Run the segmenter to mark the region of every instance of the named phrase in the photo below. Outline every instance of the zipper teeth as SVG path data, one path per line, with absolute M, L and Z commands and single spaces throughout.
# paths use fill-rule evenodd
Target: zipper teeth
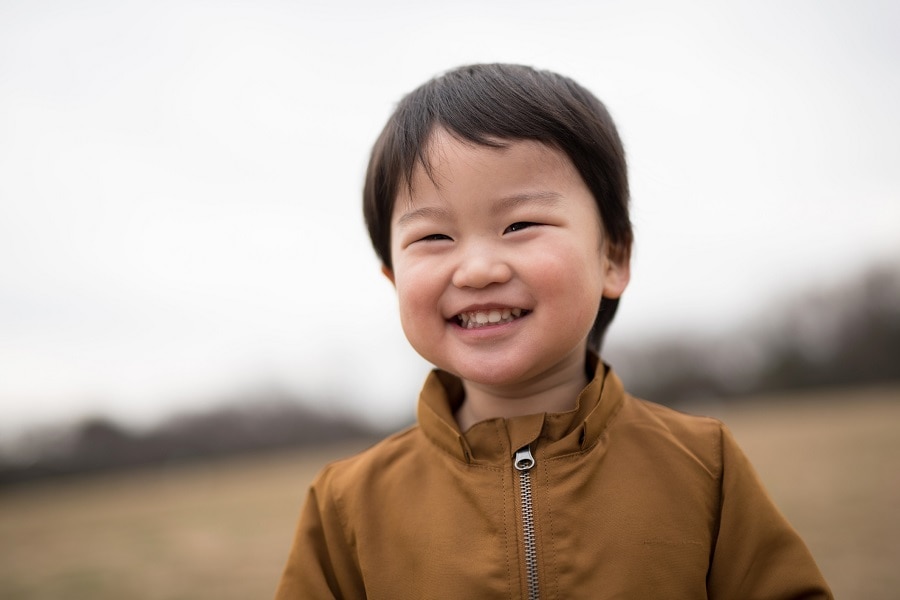
M 539 600 L 537 569 L 537 561 L 533 510 L 530 479 L 530 472 L 526 470 L 520 470 L 520 493 L 522 509 L 525 557 L 529 600 Z

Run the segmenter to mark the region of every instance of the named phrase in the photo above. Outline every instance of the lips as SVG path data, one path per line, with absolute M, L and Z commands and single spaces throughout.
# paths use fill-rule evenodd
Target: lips
M 462 327 L 466 329 L 474 329 L 487 326 L 508 323 L 513 321 L 530 312 L 520 308 L 493 308 L 484 310 L 466 311 L 458 314 L 455 318 L 457 323 Z

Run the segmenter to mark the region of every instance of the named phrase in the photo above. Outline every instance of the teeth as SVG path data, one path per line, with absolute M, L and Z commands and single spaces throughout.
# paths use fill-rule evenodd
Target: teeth
M 474 311 L 457 314 L 457 319 L 461 326 L 468 329 L 479 328 L 488 325 L 510 322 L 523 315 L 523 310 L 519 308 L 506 308 L 502 309 L 493 309 L 486 311 Z

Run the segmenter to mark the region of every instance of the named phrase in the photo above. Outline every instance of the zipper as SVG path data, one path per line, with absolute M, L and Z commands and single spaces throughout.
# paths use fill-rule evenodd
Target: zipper
M 519 473 L 520 493 L 525 561 L 529 600 L 539 600 L 536 545 L 535 540 L 534 512 L 532 502 L 530 472 L 536 463 L 528 445 L 515 452 L 514 467 Z

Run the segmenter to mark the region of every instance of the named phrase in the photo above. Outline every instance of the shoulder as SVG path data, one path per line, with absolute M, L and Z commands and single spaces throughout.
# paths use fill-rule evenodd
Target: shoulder
M 723 445 L 730 437 L 724 424 L 717 419 L 706 416 L 689 414 L 652 402 L 636 398 L 628 395 L 610 428 L 610 438 L 627 439 L 640 446 L 646 451 L 673 462 L 684 461 L 702 466 L 709 475 L 717 479 L 722 473 Z
M 321 470 L 312 483 L 312 488 L 319 497 L 335 500 L 348 501 L 354 496 L 362 495 L 379 487 L 394 485 L 418 469 L 420 464 L 429 460 L 423 453 L 426 443 L 418 425 L 413 425 L 382 440 L 370 447 L 352 456 L 329 463 Z
M 719 435 L 724 425 L 720 420 L 712 417 L 684 412 L 653 402 L 627 395 L 622 410 L 622 416 L 625 420 L 641 424 L 646 427 L 656 428 L 676 435 L 690 437 L 700 435 Z

